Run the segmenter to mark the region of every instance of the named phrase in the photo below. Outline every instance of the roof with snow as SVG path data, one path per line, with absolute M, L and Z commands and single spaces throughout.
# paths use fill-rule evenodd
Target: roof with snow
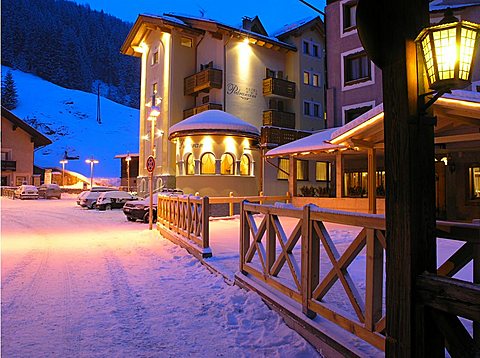
M 218 110 L 208 110 L 190 117 L 170 127 L 169 132 L 169 139 L 194 134 L 228 134 L 252 137 L 258 137 L 260 134 L 259 130 L 253 125 L 244 121 L 241 119 L 226 112 Z
M 277 30 L 272 32 L 272 36 L 279 38 L 283 38 L 295 32 L 300 32 L 304 29 L 311 26 L 316 23 L 321 26 L 323 32 L 323 21 L 317 16 L 310 16 L 305 18 L 304 18 L 289 24 L 284 25 L 284 26 Z
M 274 157 L 292 155 L 306 156 L 322 152 L 326 153 L 336 150 L 341 150 L 353 147 L 361 146 L 367 143 L 374 146 L 383 142 L 383 121 L 384 115 L 382 103 L 341 127 L 333 128 L 318 132 L 308 137 L 291 142 L 273 149 L 266 153 L 266 157 Z M 434 111 L 437 118 L 437 124 L 435 128 L 435 138 L 443 143 L 448 143 L 448 131 L 466 127 L 477 128 L 476 132 L 470 135 L 468 140 L 479 140 L 478 127 L 480 127 L 480 92 L 460 90 L 455 90 L 451 93 L 443 95 L 434 105 Z
M 34 144 L 34 148 L 36 148 L 52 144 L 52 141 L 48 138 L 15 115 L 9 110 L 2 106 L 1 111 L 2 118 L 5 118 L 11 122 L 15 127 L 19 127 L 30 135 Z

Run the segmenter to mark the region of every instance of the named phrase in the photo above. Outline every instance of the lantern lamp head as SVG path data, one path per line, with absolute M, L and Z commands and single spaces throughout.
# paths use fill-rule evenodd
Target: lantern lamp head
M 453 14 L 452 10 L 448 8 L 445 13 L 444 19 L 437 25 L 426 28 L 422 30 L 415 41 L 419 44 L 422 51 L 430 89 L 438 91 L 444 90 L 461 89 L 471 84 L 472 66 L 476 50 L 479 46 L 480 29 L 480 25 L 466 21 L 459 21 Z

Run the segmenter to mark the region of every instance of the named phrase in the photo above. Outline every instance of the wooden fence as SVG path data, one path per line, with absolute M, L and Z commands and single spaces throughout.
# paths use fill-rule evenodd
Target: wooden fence
M 303 313 L 311 319 L 318 314 L 381 350 L 385 350 L 385 325 L 384 269 L 386 242 L 384 217 L 379 215 L 339 212 L 313 209 L 309 204 L 301 208 L 281 208 L 243 202 L 241 210 L 240 247 L 240 270 L 243 275 L 251 275 L 278 292 L 291 298 L 301 304 Z M 444 336 L 454 337 L 451 344 L 466 345 L 471 350 L 475 343 L 468 334 L 456 315 L 474 320 L 474 335 L 478 345 L 480 302 L 479 290 L 480 238 L 480 227 L 476 225 L 466 225 L 461 228 L 455 225 L 438 222 L 438 237 L 446 237 L 468 242 L 439 267 L 439 275 L 451 276 L 474 259 L 474 283 L 458 282 L 453 286 L 448 286 L 443 277 L 428 274 L 418 280 L 422 303 L 449 313 L 449 326 L 444 315 L 438 317 Z M 324 223 L 333 223 L 359 227 L 360 231 L 340 255 Z M 347 295 L 350 314 L 324 301 L 325 296 L 331 291 L 338 280 Z M 348 267 L 360 254 L 365 256 L 366 263 L 364 292 L 358 288 L 348 271 Z M 287 235 L 279 217 L 293 218 L 298 220 L 293 230 Z M 320 279 L 320 256 L 324 261 L 327 256 L 332 268 Z M 300 255 L 293 254 L 296 247 L 300 250 Z M 456 333 L 445 327 L 455 327 Z M 454 300 L 459 300 L 461 304 L 455 304 Z M 271 300 L 276 301 L 273 294 Z

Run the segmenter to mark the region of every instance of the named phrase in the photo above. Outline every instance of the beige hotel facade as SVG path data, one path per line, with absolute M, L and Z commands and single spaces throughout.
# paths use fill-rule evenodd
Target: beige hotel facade
M 183 188 L 186 193 L 215 196 L 226 195 L 231 191 L 236 195 L 255 195 L 262 190 L 266 195 L 283 194 L 288 190 L 288 176 L 283 170 L 288 171 L 288 159 L 269 162 L 262 159 L 264 152 L 279 145 L 301 138 L 325 127 L 325 39 L 323 21 L 317 17 L 302 20 L 285 27 L 269 35 L 258 18 L 243 18 L 242 27 L 234 27 L 203 18 L 167 14 L 162 16 L 140 15 L 122 46 L 122 53 L 141 58 L 141 89 L 138 193 L 148 193 L 148 175 L 145 163 L 150 154 L 157 158 L 154 173 L 154 191 L 162 186 Z M 298 162 L 299 186 L 316 183 L 319 175 L 326 180 L 327 172 L 316 173 L 316 168 Z M 153 128 L 150 116 L 152 103 L 159 107 L 160 113 Z M 243 122 L 239 131 L 228 131 L 230 120 L 236 129 Z M 219 110 L 225 112 L 224 118 L 218 115 Z M 258 132 L 250 130 L 249 125 L 257 128 Z M 152 146 L 152 127 L 155 140 Z M 184 126 L 178 124 L 184 121 Z

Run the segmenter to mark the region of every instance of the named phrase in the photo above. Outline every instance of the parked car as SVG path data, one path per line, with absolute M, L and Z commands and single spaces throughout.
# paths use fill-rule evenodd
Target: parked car
M 41 198 L 49 199 L 50 198 L 56 198 L 61 199 L 61 188 L 56 184 L 43 184 L 39 186 L 38 191 L 38 196 Z
M 146 223 L 150 222 L 149 221 L 149 215 L 150 195 L 144 199 L 131 201 L 130 201 L 125 204 L 123 208 L 123 211 L 128 221 L 135 221 L 140 220 Z M 183 191 L 179 189 L 163 189 L 161 192 L 153 194 L 153 222 L 156 222 L 157 212 L 158 195 L 182 195 Z
M 96 208 L 99 210 L 110 210 L 116 208 L 122 208 L 128 201 L 132 201 L 138 199 L 136 196 L 134 196 L 127 192 L 123 191 L 108 191 L 106 192 L 102 192 L 98 198 L 96 202 Z
M 15 198 L 26 199 L 38 199 L 38 191 L 36 187 L 32 185 L 20 185 L 14 192 L 14 196 Z
M 102 192 L 96 191 L 87 191 L 80 199 L 79 205 L 82 207 L 85 207 L 89 209 L 93 209 L 96 208 L 96 202 L 98 198 Z
M 101 192 L 112 191 L 116 190 L 116 189 L 108 187 L 103 187 L 100 186 L 96 187 L 92 187 L 92 189 L 91 190 L 83 191 L 78 195 L 77 200 L 77 205 L 81 205 L 81 201 L 83 197 L 85 197 L 88 193 L 93 192 Z

